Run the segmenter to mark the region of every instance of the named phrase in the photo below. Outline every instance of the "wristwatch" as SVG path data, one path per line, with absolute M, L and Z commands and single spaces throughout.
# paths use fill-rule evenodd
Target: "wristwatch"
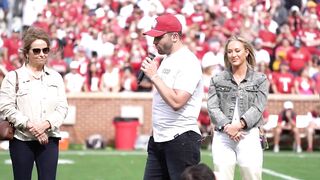
M 241 129 L 246 129 L 247 127 L 247 125 L 244 119 L 242 118 L 240 119 Z

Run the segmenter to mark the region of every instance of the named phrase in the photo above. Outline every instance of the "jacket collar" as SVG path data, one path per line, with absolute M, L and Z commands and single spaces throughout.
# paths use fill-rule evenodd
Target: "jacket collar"
M 51 73 L 50 74 L 50 69 L 48 67 L 44 66 L 43 71 L 45 75 L 50 75 Z M 26 64 L 25 62 L 21 68 L 26 69 L 27 67 L 26 68 Z
M 243 79 L 246 81 L 251 81 L 253 77 L 254 69 L 252 67 L 248 66 L 245 78 Z M 229 80 L 233 80 L 234 79 L 232 74 L 231 67 L 230 69 L 226 69 L 227 73 L 224 74 L 224 77 Z

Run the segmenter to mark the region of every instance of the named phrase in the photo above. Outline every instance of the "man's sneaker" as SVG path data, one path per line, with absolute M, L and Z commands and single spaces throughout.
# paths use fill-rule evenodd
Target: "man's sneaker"
M 302 150 L 301 146 L 297 146 L 297 151 L 296 149 L 297 153 L 301 153 L 302 151 Z
M 274 145 L 273 152 L 278 153 L 279 151 L 279 145 Z

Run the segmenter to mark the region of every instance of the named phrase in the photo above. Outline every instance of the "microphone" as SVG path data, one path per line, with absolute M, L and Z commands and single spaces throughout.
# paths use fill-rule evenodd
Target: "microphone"
M 140 71 L 138 75 L 138 84 L 140 84 L 140 83 L 144 77 L 144 75 L 145 75 L 143 71 L 140 70 Z M 152 61 L 155 57 L 156 56 L 152 53 L 149 53 L 148 56 Z

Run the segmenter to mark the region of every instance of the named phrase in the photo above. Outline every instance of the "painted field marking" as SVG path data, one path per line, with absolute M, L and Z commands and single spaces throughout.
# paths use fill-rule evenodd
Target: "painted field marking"
M 261 170 L 264 171 L 262 172 L 276 177 L 281 178 L 284 180 L 300 180 L 302 179 L 298 179 L 284 174 L 279 173 L 269 169 L 265 169 Z
M 69 151 L 65 151 L 59 152 L 59 155 L 105 155 L 124 155 L 122 156 L 131 155 L 136 155 L 147 156 L 147 152 L 145 151 L 104 151 L 86 150 L 67 150 Z M 264 153 L 264 156 L 269 157 L 290 157 L 309 158 L 320 158 L 320 153 L 316 152 L 312 153 L 304 153 L 300 154 L 294 153 L 279 153 L 268 152 Z M 211 151 L 201 151 L 201 154 L 207 156 L 212 156 L 212 155 Z M 8 155 L 9 157 L 9 152 L 7 151 L 1 151 L 0 149 L 0 155 Z
M 63 159 L 58 159 L 58 164 L 74 164 L 74 161 L 73 160 Z M 12 163 L 11 159 L 6 159 L 4 162 L 4 164 L 9 165 L 13 164 Z

